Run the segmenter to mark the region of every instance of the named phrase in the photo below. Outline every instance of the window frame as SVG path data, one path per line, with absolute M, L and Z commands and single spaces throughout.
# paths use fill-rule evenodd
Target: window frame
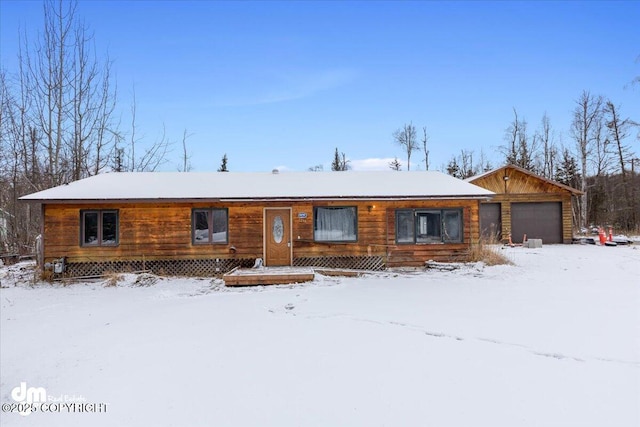
M 359 238 L 358 227 L 359 223 L 358 214 L 358 207 L 355 205 L 349 205 L 345 206 L 313 206 L 313 238 L 314 242 L 321 243 L 357 243 Z M 316 237 L 318 214 L 317 216 L 318 209 L 327 209 L 331 210 L 346 209 L 353 209 L 354 213 L 354 217 L 355 223 L 354 225 L 355 239 L 346 239 L 342 240 L 330 239 L 325 240 L 323 239 L 319 239 Z
M 464 243 L 464 208 L 443 208 L 439 209 L 421 208 L 415 208 L 411 209 L 395 209 L 395 243 L 399 245 L 419 245 L 442 244 L 455 244 Z M 418 229 L 419 225 L 418 216 L 437 213 L 440 217 L 439 240 L 435 241 L 419 241 L 419 234 Z M 399 240 L 399 233 L 400 217 L 399 213 L 407 213 L 412 212 L 413 225 L 412 230 L 412 241 L 407 241 L 405 238 L 403 242 Z M 446 213 L 457 212 L 460 229 L 459 239 L 446 239 L 446 232 L 445 221 Z
M 120 229 L 119 224 L 119 209 L 82 209 L 80 212 L 80 246 L 88 248 L 93 247 L 115 247 L 119 246 L 119 233 Z M 97 214 L 97 243 L 94 244 L 85 242 L 86 234 L 85 217 L 86 219 L 87 214 Z M 115 243 L 104 243 L 104 214 L 115 214 Z
M 209 207 L 207 208 L 192 208 L 191 217 L 191 243 L 198 246 L 205 245 L 229 245 L 229 215 L 228 208 L 215 208 Z M 210 227 L 208 224 L 208 241 L 202 242 L 196 241 L 196 214 L 199 212 L 207 212 L 207 221 L 211 220 Z M 226 226 L 225 241 L 214 241 L 213 237 L 214 233 L 214 225 L 213 220 L 215 211 L 220 211 L 225 213 L 225 224 Z

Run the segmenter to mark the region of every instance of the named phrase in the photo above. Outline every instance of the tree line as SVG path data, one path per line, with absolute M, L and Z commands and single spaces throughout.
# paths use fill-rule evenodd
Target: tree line
M 509 164 L 521 167 L 543 177 L 580 190 L 583 194 L 574 201 L 574 223 L 582 229 L 594 225 L 612 225 L 619 229 L 634 232 L 640 232 L 640 159 L 633 147 L 633 141 L 640 142 L 640 124 L 624 114 L 621 107 L 605 97 L 584 90 L 574 102 L 569 133 L 570 141 L 561 143 L 546 111 L 542 116 L 537 128 L 531 131 L 525 118 L 519 116 L 517 110 L 513 109 L 513 119 L 505 129 L 503 144 L 498 147 L 501 154 L 500 165 Z M 462 149 L 458 155 L 454 155 L 440 170 L 458 178 L 466 179 L 494 168 L 482 149 L 474 159 L 474 151 Z M 427 128 L 423 126 L 420 141 L 416 127 L 411 121 L 392 132 L 392 141 L 402 148 L 406 155 L 406 171 L 410 170 L 412 153 L 419 150 L 424 157 L 425 169 L 429 171 L 429 152 Z M 402 164 L 396 156 L 388 165 L 393 170 L 402 171 Z M 337 147 L 332 170 L 337 171 L 348 169 L 339 167 L 340 161 Z M 640 84 L 640 76 L 632 82 Z M 317 166 L 309 170 L 322 170 Z M 342 152 L 342 159 L 346 158 Z
M 639 172 L 640 162 L 637 151 L 633 150 L 633 142 L 640 142 L 640 124 L 624 114 L 621 106 L 602 96 L 583 91 L 574 102 L 569 130 L 569 141 L 559 142 L 548 115 L 544 113 L 537 128 L 531 133 L 525 120 L 513 109 L 514 118 L 505 130 L 504 142 L 499 148 L 503 164 L 511 164 L 521 167 L 548 179 L 554 180 L 582 191 L 583 195 L 575 199 L 574 223 L 582 228 L 592 225 L 612 225 L 621 230 L 638 231 L 640 218 L 640 195 L 637 190 L 640 186 Z M 493 168 L 481 152 L 479 162 L 473 162 L 473 151 L 462 150 L 460 156 L 453 156 L 446 167 L 446 173 L 464 179 Z
M 135 89 L 127 123 L 122 124 L 122 116 L 116 112 L 118 93 L 112 70 L 113 63 L 107 55 L 102 56 L 94 49 L 94 36 L 86 25 L 77 17 L 77 1 L 45 0 L 43 4 L 44 16 L 43 27 L 34 41 L 29 40 L 26 31 L 20 34 L 17 68 L 10 73 L 2 67 L 0 74 L 0 250 L 24 251 L 32 246 L 34 237 L 39 233 L 40 211 L 17 201 L 20 196 L 98 174 L 105 171 L 153 171 L 164 163 L 173 144 L 166 136 L 163 125 L 161 136 L 151 143 L 145 143 L 137 128 Z M 186 148 L 187 130 L 182 141 L 184 150 L 183 169 L 190 169 L 189 158 Z

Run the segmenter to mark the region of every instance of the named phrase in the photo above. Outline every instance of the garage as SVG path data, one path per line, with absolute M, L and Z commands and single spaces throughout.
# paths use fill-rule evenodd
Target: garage
M 527 238 L 542 239 L 543 243 L 563 243 L 562 216 L 562 204 L 558 202 L 534 203 L 511 203 L 511 215 L 512 239 L 514 243 L 522 243 L 524 234 Z
M 480 218 L 481 236 L 486 241 L 501 241 L 501 203 L 482 203 L 480 207 Z
M 571 243 L 573 239 L 573 220 L 574 200 L 584 193 L 578 190 L 536 174 L 515 165 L 507 165 L 467 179 L 471 183 L 492 191 L 495 195 L 491 200 L 481 203 L 480 212 L 480 225 L 482 237 L 492 239 L 495 235 L 504 243 L 508 243 L 510 235 L 513 243 L 521 243 L 525 234 L 531 239 L 542 239 L 544 244 L 561 243 Z

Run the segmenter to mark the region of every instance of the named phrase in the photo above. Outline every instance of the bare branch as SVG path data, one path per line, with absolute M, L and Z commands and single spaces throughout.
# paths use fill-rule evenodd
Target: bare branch
M 410 160 L 412 152 L 418 149 L 416 138 L 417 138 L 417 134 L 415 126 L 411 122 L 408 124 L 404 124 L 402 128 L 398 129 L 393 133 L 393 137 L 396 144 L 400 145 L 405 151 L 407 155 L 407 171 L 411 170 L 410 169 Z

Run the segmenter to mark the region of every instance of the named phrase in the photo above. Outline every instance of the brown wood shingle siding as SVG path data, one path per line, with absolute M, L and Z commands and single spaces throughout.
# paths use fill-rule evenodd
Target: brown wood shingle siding
M 442 260 L 462 259 L 468 254 L 470 246 L 479 240 L 479 200 L 435 200 L 381 201 L 346 200 L 342 201 L 322 201 L 198 203 L 147 203 L 46 204 L 44 208 L 44 220 L 45 260 L 66 256 L 69 262 L 87 262 L 145 260 L 235 258 L 263 258 L 263 212 L 266 207 L 291 207 L 293 257 L 366 256 L 383 256 L 389 266 L 400 265 L 422 266 L 427 259 Z M 439 244 L 397 245 L 395 241 L 395 209 L 456 208 L 462 209 L 464 226 L 463 243 Z M 358 210 L 358 241 L 354 243 L 314 243 L 313 222 L 313 208 L 317 206 L 356 206 Z M 80 245 L 80 211 L 84 209 L 117 209 L 119 213 L 119 245 L 111 247 L 84 247 Z M 191 217 L 193 208 L 227 208 L 229 217 L 228 244 L 192 244 Z

